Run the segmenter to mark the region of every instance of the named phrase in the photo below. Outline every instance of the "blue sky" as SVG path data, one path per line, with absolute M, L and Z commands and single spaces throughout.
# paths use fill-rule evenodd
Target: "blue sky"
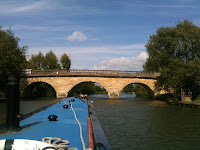
M 53 50 L 59 58 L 64 53 L 68 54 L 72 61 L 71 69 L 94 69 L 129 70 L 137 71 L 138 70 L 142 70 L 142 66 L 147 58 L 146 50 L 144 45 L 147 43 L 150 35 L 156 32 L 157 29 L 162 26 L 173 26 L 179 21 L 187 19 L 200 26 L 200 0 L 125 0 L 0 0 L 0 25 L 5 29 L 11 28 L 14 32 L 16 36 L 20 38 L 20 46 L 28 46 L 27 58 L 30 58 L 31 54 L 37 54 L 40 50 L 44 54 L 50 50 Z

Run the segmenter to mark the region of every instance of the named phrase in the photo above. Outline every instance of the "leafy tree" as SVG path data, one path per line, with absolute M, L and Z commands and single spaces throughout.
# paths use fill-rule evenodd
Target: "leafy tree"
M 48 84 L 44 83 L 39 83 L 41 84 L 37 84 L 36 87 L 35 85 L 32 91 L 32 97 L 54 97 L 55 99 L 56 95 L 55 90 L 50 86 Z
M 29 61 L 29 67 L 32 69 L 40 70 L 44 68 L 45 57 L 44 56 L 41 51 L 40 53 L 39 51 L 39 54 L 37 55 L 31 55 L 31 57 Z
M 134 94 L 135 92 L 136 97 L 151 97 L 151 94 L 150 96 L 146 88 L 143 86 L 139 84 L 136 84 L 133 89 Z
M 76 96 L 80 94 L 88 94 L 86 95 L 95 94 L 106 93 L 105 89 L 104 89 L 101 87 L 97 85 L 94 84 L 96 83 L 90 82 L 83 82 L 85 83 L 81 83 L 77 85 L 73 88 L 72 89 L 69 93 L 68 95 L 71 96 Z
M 25 46 L 21 47 L 18 45 L 19 39 L 20 38 L 15 37 L 13 32 L 10 30 L 12 29 L 4 30 L 0 27 L 0 90 L 5 91 L 6 91 L 7 83 L 7 77 L 9 74 L 16 75 L 18 78 L 20 74 L 20 73 L 24 68 L 25 70 L 26 62 L 26 55 L 27 47 Z
M 55 55 L 53 51 L 50 50 L 47 54 L 46 52 L 44 64 L 44 69 L 48 70 L 49 69 L 60 69 L 61 67 L 59 63 L 58 64 L 58 59 L 56 55 Z
M 123 88 L 123 92 L 126 93 L 133 93 L 134 91 L 134 85 L 132 84 L 130 84 L 128 85 Z
M 71 61 L 68 55 L 64 53 L 61 57 L 60 59 L 61 65 L 62 63 L 62 68 L 68 70 L 69 70 L 71 65 Z
M 95 90 L 94 94 L 107 94 L 107 91 L 102 87 L 98 85 L 95 85 Z
M 144 66 L 144 70 L 149 71 L 156 71 L 160 72 L 160 76 L 156 85 L 158 89 L 162 89 L 169 90 L 173 89 L 177 90 L 181 88 L 185 88 L 190 89 L 193 93 L 194 98 L 199 94 L 200 78 L 200 27 L 196 26 L 191 22 L 187 20 L 181 21 L 183 22 L 178 22 L 175 27 L 162 27 L 157 30 L 156 34 L 151 35 L 149 40 L 146 46 L 149 57 L 146 62 Z
M 137 96 L 135 97 L 150 97 L 150 96 L 146 88 L 143 86 L 139 84 L 131 84 L 127 85 L 125 88 L 124 86 L 123 92 L 126 93 L 133 93 Z

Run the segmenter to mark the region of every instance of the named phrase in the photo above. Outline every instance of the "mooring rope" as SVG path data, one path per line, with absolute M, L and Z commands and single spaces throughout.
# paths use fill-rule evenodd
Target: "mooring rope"
M 82 127 L 78 119 L 77 118 L 76 114 L 73 108 L 73 105 L 71 103 L 71 108 L 74 114 L 74 116 L 79 126 L 80 132 L 80 136 L 83 148 L 83 150 L 85 150 L 86 149 L 85 144 L 82 133 Z
M 57 148 L 60 149 L 76 150 L 78 149 L 76 148 L 70 148 L 68 147 L 69 141 L 65 140 L 62 140 L 59 138 L 45 137 L 41 140 L 44 142 L 51 144 Z M 66 99 L 65 104 L 68 105 L 70 104 L 71 106 L 71 108 L 73 112 L 75 119 L 79 126 L 80 132 L 80 137 L 83 148 L 83 150 L 93 150 L 90 148 L 86 149 L 85 143 L 83 137 L 82 127 L 76 115 L 76 113 L 73 108 L 73 106 L 71 102 L 69 103 L 68 104 Z M 83 102 L 85 102 L 84 100 Z
M 77 122 L 79 126 L 80 132 L 80 138 L 82 143 L 83 149 L 84 150 L 92 150 L 90 148 L 86 149 L 85 143 L 83 138 L 82 127 L 78 119 L 77 118 L 75 111 L 74 111 L 72 103 L 70 103 L 72 111 L 73 111 L 75 119 Z M 67 103 L 67 99 L 65 102 L 66 105 L 69 105 Z

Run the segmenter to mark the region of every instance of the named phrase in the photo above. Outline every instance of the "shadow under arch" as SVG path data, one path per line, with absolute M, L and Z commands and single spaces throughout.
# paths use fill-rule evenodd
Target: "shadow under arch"
M 136 84 L 140 85 L 145 88 L 145 89 L 148 93 L 148 98 L 153 99 L 154 97 L 154 91 L 147 85 L 142 83 L 134 82 L 132 83 L 130 83 L 124 86 L 121 91 L 123 91 L 123 89 L 127 86 L 131 84 L 133 84 L 138 85 Z
M 25 87 L 22 93 L 22 98 L 29 98 L 38 97 L 36 96 L 41 97 L 51 97 L 56 98 L 56 90 L 49 84 L 45 82 L 34 82 L 30 84 Z M 38 90 L 39 91 L 34 91 L 34 90 Z M 38 95 L 36 94 L 37 92 L 38 94 Z
M 74 96 L 78 96 L 80 94 L 88 94 L 86 95 L 95 94 L 92 92 L 101 92 L 105 94 L 107 94 L 108 93 L 106 89 L 100 84 L 98 82 L 90 81 L 83 81 L 81 82 L 80 82 L 75 85 L 70 89 L 68 93 L 68 97 Z M 96 89 L 91 89 L 94 88 Z

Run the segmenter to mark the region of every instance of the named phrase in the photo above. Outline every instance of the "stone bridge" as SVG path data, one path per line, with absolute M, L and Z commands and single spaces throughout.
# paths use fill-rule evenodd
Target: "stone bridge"
M 53 87 L 56 93 L 57 98 L 62 98 L 67 96 L 69 92 L 72 88 L 80 83 L 85 82 L 94 82 L 102 86 L 108 93 L 108 95 L 110 99 L 119 98 L 119 94 L 125 86 L 129 85 L 127 84 L 135 83 L 143 85 L 148 91 L 151 97 L 158 94 L 155 90 L 155 85 L 156 79 L 159 75 L 159 73 L 142 72 L 136 71 L 124 71 L 102 70 L 68 70 L 70 71 L 64 70 L 54 70 L 42 71 L 30 70 L 25 72 L 24 73 L 22 78 L 20 81 L 20 90 L 21 94 L 25 97 L 31 94 L 34 84 L 43 82 L 44 83 L 48 84 L 52 87 Z

